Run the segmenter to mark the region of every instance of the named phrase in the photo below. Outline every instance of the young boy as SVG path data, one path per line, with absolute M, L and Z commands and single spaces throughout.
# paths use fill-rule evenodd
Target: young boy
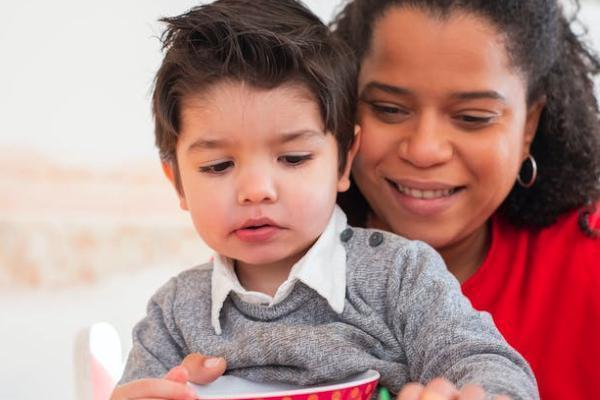
M 358 147 L 360 134 L 353 124 L 356 73 L 350 53 L 331 37 L 327 28 L 305 7 L 293 0 L 222 0 L 195 8 L 180 17 L 165 19 L 169 26 L 164 36 L 165 58 L 157 75 L 153 101 L 157 142 L 166 174 L 175 186 L 181 207 L 189 212 L 200 237 L 216 252 L 213 261 L 175 276 L 151 298 L 147 316 L 134 328 L 133 345 L 121 383 L 112 398 L 194 398 L 185 388 L 185 371 L 174 369 L 192 352 L 224 357 L 227 362 L 227 372 L 252 380 L 312 384 L 341 378 L 373 368 L 381 373 L 381 384 L 397 394 L 408 381 L 428 382 L 441 375 L 459 386 L 469 383 L 481 384 L 490 394 L 507 393 L 515 399 L 537 399 L 535 380 L 525 361 L 502 340 L 488 315 L 476 312 L 462 296 L 457 282 L 446 270 L 440 257 L 427 245 L 375 230 L 348 228 L 344 214 L 335 205 L 337 192 L 348 190 L 350 165 Z

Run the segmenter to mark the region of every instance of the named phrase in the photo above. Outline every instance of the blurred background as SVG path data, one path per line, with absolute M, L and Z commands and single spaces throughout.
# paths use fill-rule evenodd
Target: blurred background
M 208 260 L 210 251 L 199 241 L 186 214 L 179 210 L 174 191 L 163 177 L 154 144 L 150 107 L 151 82 L 161 60 L 158 17 L 178 14 L 199 3 L 191 0 L 98 1 L 54 0 L 25 0 L 0 2 L 0 185 L 0 376 L 0 398 L 14 400 L 40 398 L 69 400 L 76 398 L 73 348 L 78 332 L 96 321 L 110 321 L 117 329 L 126 353 L 129 349 L 131 328 L 143 315 L 147 299 L 163 283 L 177 272 Z M 583 0 L 580 18 L 590 30 L 589 40 L 597 50 L 600 46 L 600 1 Z M 314 0 L 305 2 L 327 22 L 333 14 L 340 0 Z

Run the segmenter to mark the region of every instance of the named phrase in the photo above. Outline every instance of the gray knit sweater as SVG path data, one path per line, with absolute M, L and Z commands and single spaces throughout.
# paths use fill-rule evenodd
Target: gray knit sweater
M 297 282 L 291 294 L 280 303 L 270 306 L 245 303 L 231 292 L 220 313 L 222 335 L 217 335 L 211 323 L 211 265 L 207 264 L 184 272 L 169 281 L 150 300 L 145 318 L 133 330 L 133 345 L 121 383 L 145 377 L 159 377 L 181 362 L 186 355 L 193 352 L 224 357 L 229 365 L 226 373 L 257 381 L 313 384 L 346 377 L 370 368 L 379 371 L 382 384 L 396 394 L 405 383 L 412 381 L 425 382 L 442 375 L 460 386 L 466 383 L 480 383 L 490 394 L 508 394 L 514 399 L 538 399 L 537 388 L 531 371 L 525 360 L 506 343 L 496 329 L 489 314 L 475 311 L 461 293 L 459 284 L 447 270 L 439 255 L 424 243 L 407 240 L 392 234 L 353 227 L 353 235 L 344 236 L 347 255 L 347 284 L 344 310 L 340 315 L 332 310 L 325 299 L 301 282 Z

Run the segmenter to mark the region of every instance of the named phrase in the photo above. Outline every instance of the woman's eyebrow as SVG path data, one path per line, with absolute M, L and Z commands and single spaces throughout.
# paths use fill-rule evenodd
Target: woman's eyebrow
M 359 97 L 361 98 L 369 92 L 376 90 L 385 92 L 391 94 L 401 96 L 411 95 L 413 93 L 408 89 L 403 87 L 386 84 L 380 82 L 374 81 L 370 81 L 372 82 L 367 83 L 361 91 Z
M 451 94 L 451 97 L 460 100 L 468 100 L 487 99 L 498 100 L 506 104 L 506 99 L 503 95 L 496 91 L 492 90 L 483 90 L 481 91 L 457 92 Z
M 367 83 L 361 91 L 359 97 L 361 99 L 371 91 L 379 91 L 398 96 L 414 95 L 414 92 L 404 87 L 387 84 L 375 81 Z M 487 99 L 498 100 L 506 104 L 506 98 L 500 93 L 494 90 L 476 90 L 474 91 L 456 92 L 451 94 L 450 97 L 459 100 L 468 100 Z

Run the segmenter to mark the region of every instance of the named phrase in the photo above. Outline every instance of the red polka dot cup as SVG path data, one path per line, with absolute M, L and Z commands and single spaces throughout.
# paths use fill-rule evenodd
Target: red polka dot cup
M 212 383 L 205 385 L 190 384 L 197 394 L 197 399 L 202 400 L 370 400 L 377 385 L 380 376 L 378 372 L 373 370 L 369 370 L 365 372 L 340 381 L 332 382 L 322 385 L 304 386 L 281 384 L 267 384 L 252 382 L 238 377 L 227 375 L 221 377 Z

